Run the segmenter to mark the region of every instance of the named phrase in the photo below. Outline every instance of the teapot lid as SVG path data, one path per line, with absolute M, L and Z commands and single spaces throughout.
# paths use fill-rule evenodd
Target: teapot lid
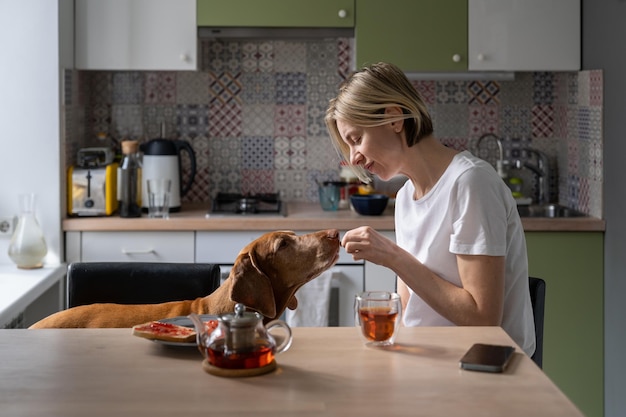
M 234 313 L 230 313 L 224 314 L 218 317 L 218 320 L 226 323 L 231 327 L 241 328 L 254 326 L 263 318 L 260 314 L 256 312 L 245 312 L 246 308 L 242 303 L 237 303 L 234 309 Z

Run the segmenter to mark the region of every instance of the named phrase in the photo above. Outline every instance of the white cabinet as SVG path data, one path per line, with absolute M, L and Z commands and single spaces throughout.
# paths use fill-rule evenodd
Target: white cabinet
M 581 55 L 581 13 L 580 0 L 468 0 L 468 60 L 469 70 L 486 71 L 490 70 L 507 71 L 576 71 L 580 69 Z
M 355 326 L 355 314 L 354 309 L 355 295 L 360 292 L 364 291 L 364 282 L 363 265 L 344 265 L 335 265 L 332 270 L 332 286 L 338 289 L 338 326 Z
M 67 262 L 169 262 L 194 263 L 194 232 L 177 231 L 173 232 L 160 231 L 156 232 L 132 231 L 134 232 L 85 232 L 66 234 Z
M 76 0 L 75 11 L 75 65 L 77 69 L 94 70 L 197 70 L 197 45 L 196 0 L 117 0 L 113 1 L 91 0 Z

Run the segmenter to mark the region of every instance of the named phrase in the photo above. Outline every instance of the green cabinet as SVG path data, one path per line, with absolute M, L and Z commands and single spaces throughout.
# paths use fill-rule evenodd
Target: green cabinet
M 603 359 L 604 341 L 603 318 L 603 275 L 603 232 L 526 232 L 530 275 L 542 278 L 546 281 L 546 295 L 543 370 L 580 409 L 588 417 L 603 417 L 604 384 Z
M 407 71 L 467 71 L 468 29 L 468 7 L 467 0 L 417 0 L 413 1 L 399 0 L 356 0 L 357 14 L 355 28 L 356 67 L 381 61 L 392 62 Z
M 197 26 L 232 27 L 314 27 L 318 28 L 329 27 L 339 28 L 343 27 L 350 28 L 354 27 L 355 9 L 354 0 L 213 0 L 197 0 Z

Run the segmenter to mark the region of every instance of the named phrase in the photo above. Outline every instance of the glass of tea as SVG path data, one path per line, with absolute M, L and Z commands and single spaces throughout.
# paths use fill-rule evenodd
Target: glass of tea
M 401 299 L 397 293 L 382 291 L 370 291 L 357 294 L 355 301 L 355 322 L 360 329 L 362 335 L 368 345 L 377 346 L 387 346 L 393 344 L 401 321 L 402 312 Z

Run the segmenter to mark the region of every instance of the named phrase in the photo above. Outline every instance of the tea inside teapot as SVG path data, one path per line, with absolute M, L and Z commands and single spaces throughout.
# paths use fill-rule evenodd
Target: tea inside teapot
M 263 324 L 263 318 L 258 312 L 245 312 L 245 306 L 236 303 L 234 313 L 225 314 L 218 317 L 218 326 L 212 333 L 207 333 L 199 317 L 195 314 L 188 315 L 196 328 L 198 347 L 203 355 L 211 365 L 221 368 L 232 369 L 250 369 L 263 367 L 271 364 L 274 360 L 275 355 L 286 350 L 290 347 L 292 339 L 291 329 L 284 321 L 275 320 L 268 323 L 266 328 Z M 286 335 L 278 344 L 270 331 L 277 328 L 282 329 Z

